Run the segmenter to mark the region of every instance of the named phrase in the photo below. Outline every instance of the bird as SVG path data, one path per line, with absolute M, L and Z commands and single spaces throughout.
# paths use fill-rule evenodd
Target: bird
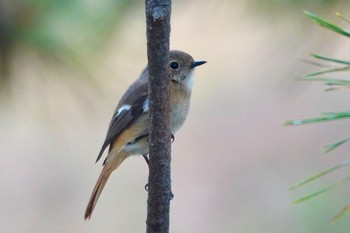
M 133 82 L 122 96 L 111 119 L 105 140 L 96 160 L 97 163 L 102 156 L 106 148 L 109 147 L 107 156 L 103 163 L 103 167 L 89 200 L 84 216 L 85 220 L 90 219 L 96 204 L 112 172 L 117 169 L 126 158 L 132 155 L 143 155 L 148 164 L 147 154 L 149 150 L 148 145 L 149 109 L 148 105 L 149 101 L 148 90 L 148 67 L 147 65 L 139 77 Z M 193 86 L 193 71 L 195 67 L 205 64 L 207 61 L 194 61 L 191 55 L 185 52 L 177 50 L 172 50 L 169 52 L 170 92 L 170 131 L 173 140 L 175 134 L 181 127 L 184 123 L 189 111 L 191 94 Z

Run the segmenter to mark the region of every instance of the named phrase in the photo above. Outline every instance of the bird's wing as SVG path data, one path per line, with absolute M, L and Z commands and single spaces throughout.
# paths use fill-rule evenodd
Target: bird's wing
M 105 149 L 118 137 L 121 132 L 138 119 L 138 118 L 143 112 L 148 111 L 148 97 L 147 92 L 138 98 L 133 101 L 130 105 L 124 105 L 117 109 L 116 110 L 112 118 L 105 140 L 98 156 L 96 162 L 100 159 Z

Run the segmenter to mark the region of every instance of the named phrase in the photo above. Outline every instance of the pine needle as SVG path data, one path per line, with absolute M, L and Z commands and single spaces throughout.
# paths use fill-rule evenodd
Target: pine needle
M 350 204 L 347 205 L 339 212 L 332 218 L 332 222 L 334 223 L 340 219 L 342 216 L 343 218 L 343 215 L 350 211 Z
M 310 199 L 320 195 L 334 188 L 335 186 L 336 188 L 336 184 L 334 184 L 329 186 L 328 186 L 317 191 L 311 193 L 300 198 L 293 201 L 293 203 L 298 204 L 299 204 Z
M 330 168 L 326 169 L 307 178 L 293 185 L 289 188 L 289 190 L 293 190 L 305 185 L 311 182 L 334 171 L 346 166 L 350 164 L 350 160 L 346 160 L 338 164 L 337 165 Z M 319 190 L 318 192 L 320 192 Z
M 350 37 L 350 32 L 347 31 L 327 21 L 326 20 L 319 17 L 311 12 L 304 10 L 304 14 L 311 18 L 312 19 L 316 22 L 321 26 L 326 28 L 330 30 L 345 36 Z
M 347 138 L 340 140 L 333 143 L 328 144 L 326 145 L 322 148 L 324 153 L 328 153 L 333 150 L 337 148 L 350 140 L 350 138 Z

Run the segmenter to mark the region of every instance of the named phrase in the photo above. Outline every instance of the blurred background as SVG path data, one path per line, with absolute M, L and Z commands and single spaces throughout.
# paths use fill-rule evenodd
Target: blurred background
M 282 126 L 284 120 L 317 116 L 321 112 L 347 111 L 348 103 L 342 100 L 349 97 L 346 90 L 324 92 L 325 86 L 320 83 L 296 81 L 296 77 L 320 68 L 301 61 L 308 58 L 311 52 L 341 59 L 348 59 L 350 46 L 346 39 L 317 25 L 301 12 L 306 9 L 343 26 L 348 26 L 333 14 L 338 11 L 348 16 L 350 5 L 341 1 L 260 1 L 256 0 L 244 1 L 181 0 L 173 1 L 172 14 L 171 48 L 186 51 L 199 60 L 208 60 L 207 64 L 197 69 L 191 109 L 187 122 L 177 135 L 172 147 L 172 187 L 175 197 L 171 203 L 171 232 L 182 233 L 240 232 L 244 233 L 271 232 L 299 233 L 348 232 L 350 216 L 346 215 L 335 224 L 330 223 L 331 218 L 349 201 L 348 187 L 344 186 L 299 205 L 293 204 L 293 200 L 331 183 L 344 173 L 338 172 L 292 193 L 288 188 L 297 181 L 346 159 L 348 147 L 344 145 L 328 156 L 323 156 L 320 147 L 328 143 L 349 136 L 349 126 L 347 121 L 297 127 Z M 0 0 L 0 198 L 2 202 L 0 210 L 1 232 L 145 232 L 147 191 L 143 190 L 148 178 L 148 169 L 142 157 L 128 158 L 109 180 L 90 221 L 84 221 L 83 216 L 87 202 L 101 169 L 101 163 L 94 163 L 104 139 L 109 122 L 119 98 L 147 63 L 144 6 L 143 1 L 104 0 L 45 1 L 39 0 L 22 1 Z

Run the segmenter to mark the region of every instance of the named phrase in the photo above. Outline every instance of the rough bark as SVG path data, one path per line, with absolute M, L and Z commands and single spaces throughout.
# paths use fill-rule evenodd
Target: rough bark
M 147 31 L 147 48 L 149 76 L 149 103 L 150 117 L 149 140 L 149 157 L 150 159 L 149 166 L 147 222 L 147 233 L 164 233 L 169 232 L 169 221 L 170 201 L 172 197 L 170 169 L 171 153 L 170 114 L 170 82 L 168 66 L 169 54 L 170 21 L 171 9 L 171 0 L 145 0 Z

